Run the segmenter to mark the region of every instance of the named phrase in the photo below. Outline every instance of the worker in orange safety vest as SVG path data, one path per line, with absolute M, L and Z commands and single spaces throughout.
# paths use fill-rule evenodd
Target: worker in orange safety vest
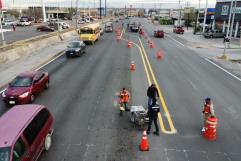
M 214 117 L 215 116 L 214 111 L 214 106 L 212 101 L 211 98 L 209 98 L 209 97 L 205 99 L 204 108 L 203 107 L 204 121 L 204 126 L 202 130 L 203 131 L 205 131 L 205 127 L 204 129 L 206 122 L 206 120 L 210 117 Z
M 129 102 L 130 96 L 128 90 L 125 89 L 127 88 L 123 88 L 120 92 L 119 94 L 120 100 L 121 101 L 119 101 L 122 107 L 124 106 L 125 110 L 126 111 L 130 111 L 128 108 L 127 103 Z

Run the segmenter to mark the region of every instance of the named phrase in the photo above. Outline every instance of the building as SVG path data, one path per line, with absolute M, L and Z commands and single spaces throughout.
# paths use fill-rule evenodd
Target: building
M 230 10 L 231 8 L 231 0 L 217 0 L 216 7 L 216 11 L 215 16 L 216 26 L 222 29 L 225 33 L 227 30 L 228 23 Z M 235 12 L 235 17 L 233 25 L 233 27 L 230 27 L 230 29 L 234 36 L 235 37 L 239 34 L 241 21 L 241 0 L 237 0 L 236 3 L 237 1 L 236 7 L 233 7 L 233 11 Z M 235 6 L 235 1 L 233 2 L 234 6 Z

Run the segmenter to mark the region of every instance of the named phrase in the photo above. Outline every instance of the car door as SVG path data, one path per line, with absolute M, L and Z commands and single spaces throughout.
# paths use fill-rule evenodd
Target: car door
M 33 80 L 33 85 L 34 91 L 33 89 L 34 93 L 34 94 L 38 94 L 42 91 L 41 80 L 41 73 L 37 73 L 39 74 L 36 74 Z

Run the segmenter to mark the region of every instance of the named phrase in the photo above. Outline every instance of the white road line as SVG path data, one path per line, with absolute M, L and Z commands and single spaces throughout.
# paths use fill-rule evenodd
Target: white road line
M 52 59 L 46 63 L 34 70 L 37 71 L 49 64 L 57 59 L 65 53 L 63 51 L 62 53 L 58 55 L 58 56 L 53 59 Z M 2 92 L 6 90 L 6 88 L 0 91 L 0 94 L 4 93 Z
M 173 38 L 167 34 L 165 35 L 177 43 L 183 46 L 185 46 L 185 45 L 178 41 Z
M 60 54 L 56 57 L 53 59 L 52 59 L 38 68 L 34 70 L 36 71 L 40 70 L 40 69 L 54 61 L 64 54 L 63 50 L 62 52 L 59 52 L 62 54 Z
M 215 63 L 207 58 L 204 59 L 207 61 L 218 68 L 225 72 L 231 76 L 235 78 L 241 82 L 241 79 L 228 71 Z

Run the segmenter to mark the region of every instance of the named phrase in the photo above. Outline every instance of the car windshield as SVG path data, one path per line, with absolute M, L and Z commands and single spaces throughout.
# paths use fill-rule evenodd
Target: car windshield
M 88 28 L 83 28 L 79 31 L 81 31 L 81 34 L 93 34 L 93 30 Z
M 32 82 L 32 78 L 26 77 L 16 77 L 12 82 L 10 85 L 12 87 L 26 87 L 31 86 Z
M 77 42 L 72 42 L 66 47 L 71 48 L 77 48 L 81 45 L 78 45 L 81 43 Z
M 5 148 L 0 148 L 0 161 L 9 161 L 10 159 L 10 148 L 8 147 L 3 147 Z

